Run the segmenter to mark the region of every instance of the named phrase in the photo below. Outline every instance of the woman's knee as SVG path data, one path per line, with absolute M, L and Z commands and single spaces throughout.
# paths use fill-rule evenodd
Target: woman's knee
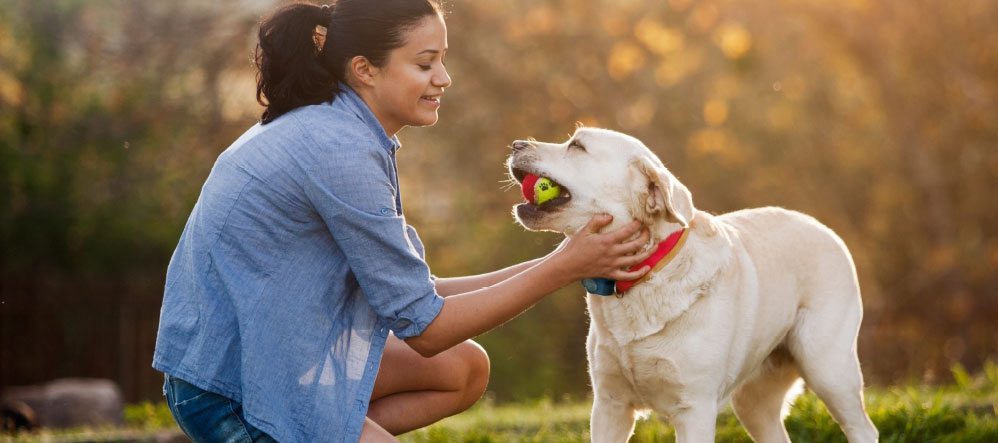
M 470 339 L 458 345 L 461 358 L 464 368 L 465 381 L 464 384 L 464 394 L 462 404 L 463 410 L 471 407 L 484 393 L 488 384 L 490 373 L 490 361 L 487 352 L 478 344 Z

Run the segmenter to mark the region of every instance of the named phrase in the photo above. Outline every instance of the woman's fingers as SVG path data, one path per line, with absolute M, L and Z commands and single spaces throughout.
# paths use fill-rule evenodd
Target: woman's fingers
M 594 234 L 599 233 L 599 230 L 608 224 L 613 220 L 612 216 L 608 214 L 596 214 L 588 223 L 583 229 L 585 231 Z
M 628 269 L 639 264 L 643 262 L 647 259 L 655 252 L 655 248 L 650 248 L 646 250 L 642 251 L 635 254 L 622 257 L 618 260 L 619 268 Z
M 607 233 L 611 241 L 615 244 L 620 243 L 629 238 L 637 232 L 643 227 L 642 222 L 635 220 L 630 223 L 614 231 Z
M 630 254 L 637 253 L 648 244 L 650 237 L 650 231 L 646 229 L 643 229 L 640 235 L 633 239 L 619 244 L 616 248 L 616 253 Z
M 583 251 L 587 250 L 597 254 L 586 263 L 581 264 L 583 268 L 588 267 L 589 271 L 583 271 L 586 275 L 625 280 L 632 280 L 642 277 L 650 268 L 645 266 L 633 271 L 628 270 L 635 266 L 639 266 L 654 253 L 654 248 L 647 248 L 651 234 L 640 221 L 633 221 L 615 230 L 603 233 L 599 231 L 612 222 L 613 217 L 607 214 L 596 214 L 574 238 L 575 243 L 570 239 L 565 241 L 558 249 L 576 249 Z M 573 242 L 574 248 L 568 244 Z

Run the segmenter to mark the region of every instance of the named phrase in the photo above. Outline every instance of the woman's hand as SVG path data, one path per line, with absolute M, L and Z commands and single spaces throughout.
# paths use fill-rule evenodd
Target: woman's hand
M 615 230 L 599 234 L 600 229 L 612 221 L 612 216 L 605 214 L 597 214 L 583 229 L 563 242 L 552 254 L 552 258 L 557 258 L 566 273 L 576 280 L 599 277 L 617 280 L 634 280 L 640 278 L 650 270 L 649 266 L 644 266 L 634 271 L 626 270 L 645 260 L 654 252 L 654 248 L 642 249 L 648 243 L 650 234 L 638 220 Z M 627 240 L 640 230 L 641 234 L 632 240 Z

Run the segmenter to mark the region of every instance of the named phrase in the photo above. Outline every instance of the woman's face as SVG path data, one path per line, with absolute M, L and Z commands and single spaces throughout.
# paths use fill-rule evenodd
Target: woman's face
M 386 62 L 382 67 L 375 69 L 369 105 L 388 135 L 393 135 L 406 126 L 424 126 L 433 125 L 438 119 L 437 111 L 440 106 L 440 99 L 444 89 L 452 83 L 443 63 L 447 47 L 447 32 L 443 18 L 435 14 L 426 17 L 407 33 L 404 45 L 390 52 Z

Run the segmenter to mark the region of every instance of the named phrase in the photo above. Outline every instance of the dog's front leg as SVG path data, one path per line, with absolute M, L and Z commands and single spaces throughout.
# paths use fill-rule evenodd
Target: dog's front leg
M 596 443 L 626 443 L 634 429 L 635 417 L 635 411 L 631 405 L 605 396 L 597 395 L 594 402 L 591 418 L 591 442 Z
M 671 421 L 675 427 L 677 443 L 712 443 L 715 439 L 717 412 L 717 408 L 716 401 L 704 401 L 695 403 L 690 407 L 685 408 L 671 417 Z

